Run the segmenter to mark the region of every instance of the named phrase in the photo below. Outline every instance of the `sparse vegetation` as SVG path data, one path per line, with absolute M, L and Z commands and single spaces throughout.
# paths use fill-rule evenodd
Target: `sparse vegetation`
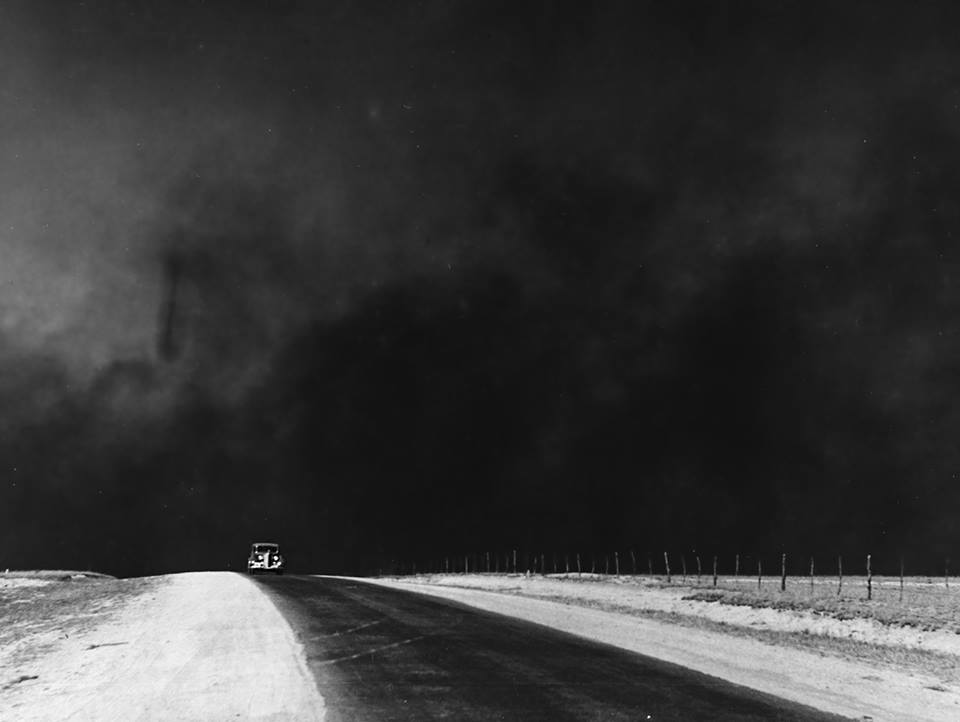
M 61 570 L 8 570 L 0 571 L 0 580 L 7 579 L 29 579 L 54 580 L 65 581 L 83 579 L 116 579 L 113 576 L 91 571 Z
M 683 599 L 716 602 L 733 605 L 800 611 L 804 610 L 841 619 L 871 619 L 886 625 L 908 626 L 923 630 L 946 630 L 960 634 L 960 594 L 956 588 L 950 588 L 924 577 L 904 578 L 902 589 L 899 578 L 887 577 L 873 577 L 871 587 L 867 586 L 867 578 L 847 577 L 843 594 L 837 595 L 835 582 L 832 578 L 818 577 L 811 580 L 798 578 L 783 591 L 773 585 L 759 589 L 753 584 L 738 584 L 733 580 L 725 580 L 715 588 L 692 591 Z
M 661 570 L 656 575 L 652 559 L 648 554 L 648 574 L 636 574 L 635 553 L 631 550 L 633 574 L 620 575 L 619 553 L 613 553 L 615 575 L 609 573 L 611 555 L 600 555 L 603 573 L 597 573 L 595 553 L 589 573 L 580 567 L 580 553 L 576 554 L 577 574 L 558 570 L 555 553 L 552 568 L 547 567 L 543 554 L 522 553 L 519 558 L 515 549 L 512 553 L 512 572 L 543 577 L 575 579 L 581 581 L 612 579 L 622 583 L 693 589 L 684 600 L 717 602 L 731 605 L 799 611 L 804 610 L 838 619 L 870 619 L 886 625 L 910 627 L 925 631 L 944 630 L 960 634 L 960 590 L 950 585 L 948 559 L 941 578 L 930 576 L 905 577 L 903 559 L 899 559 L 899 574 L 895 576 L 875 576 L 872 555 L 865 555 L 864 576 L 844 575 L 843 556 L 836 557 L 836 572 L 815 577 L 815 558 L 809 557 L 809 574 L 789 574 L 787 553 L 780 554 L 780 576 L 772 578 L 764 576 L 762 558 L 754 557 L 756 571 L 752 579 L 745 576 L 740 553 L 733 556 L 733 575 L 724 576 L 718 568 L 718 557 L 713 556 L 713 574 L 704 580 L 700 555 L 695 555 L 696 579 L 688 576 L 685 556 L 680 554 L 681 578 L 677 579 L 671 563 L 673 556 L 664 550 Z M 495 573 L 487 555 L 462 555 L 462 565 L 432 561 L 417 564 L 392 562 L 383 572 L 402 576 L 420 571 L 484 574 Z M 505 554 L 504 570 L 511 571 L 511 555 Z
M 76 634 L 107 618 L 125 599 L 149 592 L 157 582 L 157 578 L 119 579 L 90 572 L 75 572 L 63 570 L 0 572 L 0 670 L 39 656 L 59 639 Z

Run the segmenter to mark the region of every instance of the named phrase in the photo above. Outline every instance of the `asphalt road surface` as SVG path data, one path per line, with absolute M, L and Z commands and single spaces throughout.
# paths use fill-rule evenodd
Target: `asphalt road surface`
M 287 576 L 258 579 L 301 639 L 320 692 L 326 700 L 327 721 L 400 720 L 825 720 L 838 718 L 673 665 L 537 625 L 426 596 L 345 579 Z

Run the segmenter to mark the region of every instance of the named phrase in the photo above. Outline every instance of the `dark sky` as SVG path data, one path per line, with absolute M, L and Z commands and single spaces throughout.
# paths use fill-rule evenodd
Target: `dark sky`
M 279 540 L 299 570 L 368 571 L 392 560 L 489 550 L 625 550 L 797 556 L 872 553 L 892 570 L 903 553 L 914 569 L 960 554 L 960 410 L 960 208 L 960 13 L 949 3 L 806 2 L 684 3 L 342 2 L 132 1 L 43 4 L 21 0 L 0 9 L 0 567 L 88 567 L 123 574 L 240 566 L 253 539 Z

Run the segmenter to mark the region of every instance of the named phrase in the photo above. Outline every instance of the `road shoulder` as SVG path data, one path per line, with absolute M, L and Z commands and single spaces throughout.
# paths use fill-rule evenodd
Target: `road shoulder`
M 199 572 L 158 577 L 149 592 L 133 597 L 99 623 L 76 635 L 46 643 L 44 653 L 24 663 L 17 676 L 26 678 L 0 693 L 0 718 L 24 720 L 168 720 L 321 720 L 324 715 L 323 701 L 306 666 L 300 645 L 285 620 L 254 582 L 240 575 L 223 572 Z

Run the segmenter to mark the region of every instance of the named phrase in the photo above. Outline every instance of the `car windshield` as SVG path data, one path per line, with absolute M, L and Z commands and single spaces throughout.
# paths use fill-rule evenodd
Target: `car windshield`
M 253 551 L 257 553 L 263 553 L 274 552 L 278 551 L 278 546 L 271 544 L 261 544 L 253 546 Z

